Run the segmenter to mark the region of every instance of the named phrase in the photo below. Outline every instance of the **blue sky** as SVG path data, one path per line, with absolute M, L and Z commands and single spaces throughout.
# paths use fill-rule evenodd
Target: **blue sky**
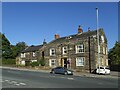
M 95 30 L 96 28 L 96 12 L 95 8 L 98 7 L 99 9 L 99 27 L 104 28 L 105 33 L 108 40 L 108 47 L 109 49 L 113 47 L 116 41 L 118 41 L 118 6 L 117 2 L 106 2 L 108 3 L 102 2 L 78 2 L 72 3 L 74 2 L 64 2 L 62 3 L 58 2 L 58 3 L 48 2 L 42 3 L 44 2 L 22 2 L 14 3 L 16 2 L 11 3 L 7 2 L 3 2 L 2 5 L 2 33 L 4 33 L 11 43 L 13 45 L 14 45 L 19 42 L 23 41 L 27 43 L 27 45 L 35 45 L 42 44 L 44 39 L 46 39 L 47 42 L 49 42 L 54 39 L 54 34 L 59 34 L 60 36 L 61 37 L 70 35 L 75 34 L 77 33 L 78 25 L 81 25 L 83 29 L 84 32 L 86 32 L 89 26 L 91 30 Z

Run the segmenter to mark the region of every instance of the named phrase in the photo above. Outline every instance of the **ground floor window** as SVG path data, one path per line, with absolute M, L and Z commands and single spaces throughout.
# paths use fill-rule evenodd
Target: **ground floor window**
M 76 66 L 84 66 L 84 62 L 85 58 L 83 57 L 77 57 L 76 60 Z
M 56 59 L 50 59 L 49 62 L 50 67 L 52 67 L 56 66 Z
M 37 60 L 31 60 L 31 62 L 37 62 Z
M 21 62 L 21 65 L 25 65 L 25 61 L 23 59 Z

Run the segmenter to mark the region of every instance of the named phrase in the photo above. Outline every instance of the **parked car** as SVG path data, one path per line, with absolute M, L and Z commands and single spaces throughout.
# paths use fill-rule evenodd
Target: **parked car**
M 54 67 L 56 68 L 52 68 L 50 73 L 57 74 L 72 75 L 73 75 L 73 71 L 63 67 Z
M 96 69 L 96 73 L 99 74 L 110 74 L 110 70 L 109 67 L 104 66 L 100 66 L 100 70 L 99 67 Z

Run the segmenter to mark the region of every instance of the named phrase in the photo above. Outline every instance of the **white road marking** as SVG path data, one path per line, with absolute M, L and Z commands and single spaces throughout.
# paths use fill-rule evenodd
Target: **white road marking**
M 49 76 L 52 77 L 56 77 L 54 76 Z
M 6 81 L 1 81 L 4 82 Z
M 98 84 L 102 85 L 104 83 L 99 82 Z
M 11 83 L 16 84 L 18 82 L 14 81 L 11 81 Z
M 18 83 L 21 85 L 27 85 L 24 83 Z
M 59 77 L 62 78 L 66 78 L 64 77 Z
M 16 86 L 20 86 L 20 84 L 15 84 Z
M 0 82 L 3 82 L 1 79 Z
M 8 82 L 10 84 L 14 84 L 12 82 Z
M 66 78 L 69 80 L 74 80 L 74 78 Z
M 22 82 L 20 83 L 15 81 L 5 80 L 1 82 L 7 82 L 8 84 L 12 84 L 18 86 L 22 85 L 25 86 L 27 84 Z
M 10 80 L 5 80 L 5 82 L 8 82 Z

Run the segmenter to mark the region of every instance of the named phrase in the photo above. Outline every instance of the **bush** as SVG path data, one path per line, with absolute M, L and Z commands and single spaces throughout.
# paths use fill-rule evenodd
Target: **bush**
M 16 65 L 16 59 L 2 59 L 2 65 Z
M 31 62 L 30 64 L 32 67 L 39 66 L 39 62 Z
M 41 59 L 40 62 L 41 66 L 45 66 L 45 63 L 44 59 Z

